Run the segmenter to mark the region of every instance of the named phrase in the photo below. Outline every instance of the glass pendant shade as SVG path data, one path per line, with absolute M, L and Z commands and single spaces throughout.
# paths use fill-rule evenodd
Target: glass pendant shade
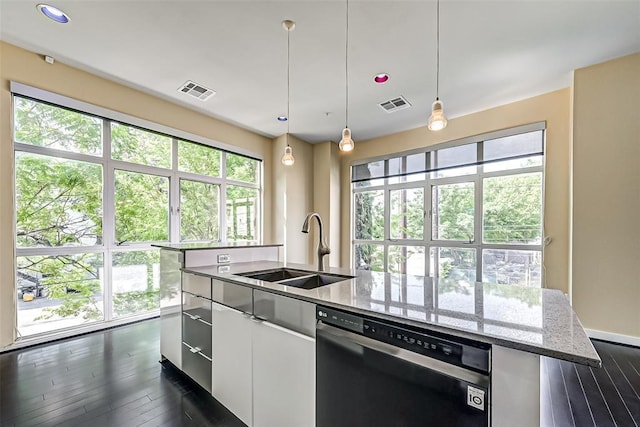
M 342 138 L 339 144 L 339 149 L 346 152 L 351 151 L 354 149 L 355 144 L 351 136 L 351 132 L 349 128 L 347 126 L 342 132 Z
M 447 125 L 447 120 L 444 114 L 443 109 L 443 102 L 436 98 L 432 105 L 432 112 L 428 120 L 428 129 L 432 131 L 438 131 L 444 129 Z
M 292 153 L 292 149 L 288 144 L 285 148 L 285 151 L 283 156 L 281 160 L 282 164 L 286 166 L 291 166 L 294 164 L 295 160 Z

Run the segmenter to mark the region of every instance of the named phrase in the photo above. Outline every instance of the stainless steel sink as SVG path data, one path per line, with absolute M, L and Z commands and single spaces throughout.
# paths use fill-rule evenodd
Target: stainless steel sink
M 341 281 L 348 280 L 354 278 L 351 276 L 345 276 L 322 274 L 315 274 L 313 275 L 300 277 L 278 282 L 287 286 L 291 286 L 304 289 L 314 289 L 323 286 Z
M 349 280 L 355 277 L 352 276 L 341 275 L 333 274 L 319 273 L 315 271 L 309 271 L 283 268 L 274 269 L 242 273 L 237 275 L 251 278 L 304 289 L 313 289 L 341 281 Z
M 247 273 L 242 273 L 238 275 L 260 280 L 271 282 L 278 282 L 282 280 L 285 280 L 303 276 L 307 276 L 314 273 L 313 272 L 283 268 L 278 269 L 259 271 Z

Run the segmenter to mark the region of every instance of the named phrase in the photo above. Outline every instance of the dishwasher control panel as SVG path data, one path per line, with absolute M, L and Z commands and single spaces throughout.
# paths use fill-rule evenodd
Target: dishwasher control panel
M 388 322 L 375 320 L 362 316 L 333 309 L 317 306 L 317 319 L 325 323 L 360 334 L 379 341 L 452 364 L 469 368 L 487 374 L 490 370 L 490 352 L 491 346 L 488 344 L 472 342 L 466 339 L 426 330 L 422 331 L 414 330 Z

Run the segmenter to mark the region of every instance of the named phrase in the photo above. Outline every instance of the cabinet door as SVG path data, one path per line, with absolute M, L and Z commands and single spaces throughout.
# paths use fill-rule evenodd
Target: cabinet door
M 253 394 L 254 427 L 307 427 L 315 425 L 315 339 L 267 322 L 253 322 Z
M 220 304 L 212 303 L 212 395 L 228 409 L 250 427 L 252 424 L 252 357 L 251 328 L 252 322 L 246 314 Z

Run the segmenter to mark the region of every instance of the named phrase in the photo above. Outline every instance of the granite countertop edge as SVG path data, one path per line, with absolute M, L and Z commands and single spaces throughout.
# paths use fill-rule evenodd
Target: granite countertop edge
M 307 290 L 289 287 L 276 283 L 266 282 L 237 275 L 241 273 L 260 270 L 261 268 L 253 263 L 244 265 L 234 264 L 222 267 L 230 267 L 229 271 L 217 272 L 221 266 L 217 265 L 200 267 L 188 267 L 181 269 L 186 272 L 232 282 L 236 284 L 312 303 L 365 315 L 372 317 L 420 328 L 424 328 L 460 337 L 549 357 L 573 362 L 592 367 L 602 367 L 600 357 L 594 358 L 564 351 L 560 351 L 540 345 L 520 341 L 516 339 L 511 339 L 484 332 L 478 332 L 450 325 L 437 324 L 426 320 L 418 320 L 367 309 L 351 305 L 346 305 L 323 299 L 313 295 L 313 290 Z M 356 271 L 340 268 L 329 268 L 325 272 L 331 274 L 343 274 L 355 276 Z M 296 269 L 317 270 L 311 265 L 287 264 L 286 267 Z M 269 262 L 270 267 L 264 269 L 284 267 L 283 263 Z M 559 290 L 543 289 L 543 291 L 551 294 L 558 293 L 561 297 L 565 296 Z M 339 282 L 326 286 L 350 286 L 351 280 L 347 282 Z M 577 317 L 577 326 L 584 330 Z M 571 308 L 567 300 L 567 306 Z M 261 263 L 263 267 L 266 263 Z
M 256 243 L 238 244 L 230 243 L 208 242 L 201 243 L 180 243 L 172 244 L 168 243 L 164 244 L 160 243 L 151 245 L 152 247 L 156 247 L 163 249 L 177 251 L 205 250 L 216 249 L 231 249 L 267 247 L 281 247 L 284 245 L 275 243 L 271 244 L 260 244 Z

